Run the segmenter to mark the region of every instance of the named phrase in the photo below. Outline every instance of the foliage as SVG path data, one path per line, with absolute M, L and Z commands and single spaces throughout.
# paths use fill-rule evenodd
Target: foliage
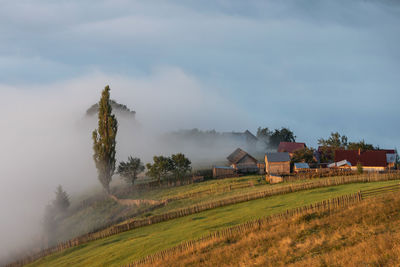
M 283 127 L 280 129 L 276 129 L 273 131 L 269 130 L 269 128 L 263 128 L 259 127 L 257 130 L 257 136 L 260 140 L 264 141 L 267 145 L 273 148 L 277 148 L 278 147 L 280 142 L 295 142 L 296 137 L 292 131 L 288 128 Z
M 358 161 L 357 166 L 357 170 L 358 174 L 362 174 L 363 172 L 363 167 L 360 161 L 359 163 Z
M 172 163 L 173 165 L 172 172 L 176 180 L 183 180 L 187 174 L 191 171 L 191 161 L 187 158 L 186 158 L 184 154 L 180 153 L 176 154 L 173 154 L 171 157 Z
M 67 193 L 63 190 L 61 185 L 59 185 L 55 193 L 55 198 L 52 203 L 46 206 L 43 219 L 43 228 L 44 232 L 47 236 L 48 244 L 54 244 L 56 240 L 56 234 L 60 217 L 60 216 L 64 215 L 70 205 L 69 197 Z
M 344 136 L 341 135 L 337 132 L 332 132 L 330 137 L 326 139 L 321 138 L 318 140 L 318 144 L 321 146 L 333 148 L 334 150 L 339 149 L 344 149 L 346 148 L 348 144 L 348 140 L 347 136 L 343 135 Z
M 139 174 L 144 171 L 145 168 L 143 164 L 140 159 L 141 158 L 134 158 L 130 156 L 129 156 L 127 162 L 120 162 L 119 166 L 118 167 L 117 173 L 124 178 L 125 178 L 126 182 L 132 185 L 134 185 L 134 183 L 137 178 L 138 174 Z
M 109 185 L 115 170 L 115 157 L 116 137 L 118 125 L 117 119 L 112 113 L 112 108 L 110 102 L 110 89 L 108 84 L 103 91 L 99 104 L 98 123 L 98 129 L 94 130 L 92 135 L 94 155 L 93 156 L 98 173 L 98 178 L 107 194 L 110 190 Z
M 132 110 L 131 110 L 125 105 L 119 103 L 114 100 L 110 99 L 110 103 L 113 110 L 121 112 L 123 114 L 132 115 L 130 116 L 135 116 L 136 112 Z M 86 113 L 89 117 L 90 116 L 97 114 L 99 110 L 99 104 L 97 103 L 93 105 L 86 111 Z
M 293 153 L 293 155 L 291 159 L 291 163 L 294 163 L 303 162 L 311 164 L 311 163 L 315 163 L 316 161 L 314 157 L 314 152 L 316 151 L 312 148 L 309 148 L 305 147 L 305 148 L 297 150 Z
M 54 208 L 59 212 L 65 212 L 68 208 L 70 205 L 69 197 L 68 195 L 63 189 L 61 185 L 59 185 L 55 193 L 56 197 L 53 203 Z
M 161 183 L 161 179 L 166 178 L 167 178 L 168 174 L 173 170 L 173 162 L 170 157 L 158 156 L 154 156 L 153 159 L 153 164 L 148 163 L 147 165 L 146 163 L 146 167 L 148 170 L 147 175 L 157 180 L 160 185 Z
M 334 159 L 334 155 L 335 151 L 339 149 L 356 150 L 360 149 L 363 150 L 375 150 L 379 148 L 367 143 L 363 140 L 356 142 L 348 142 L 347 136 L 341 135 L 337 132 L 332 132 L 329 138 L 325 139 L 321 138 L 317 141 L 320 146 L 321 162 L 332 162 Z
M 366 141 L 362 140 L 358 142 L 349 142 L 347 148 L 349 150 L 359 150 L 357 149 L 366 150 L 373 150 L 378 149 L 371 144 L 366 143 L 364 142 Z
M 335 150 L 340 149 L 346 149 L 346 148 L 348 144 L 348 140 L 347 136 L 343 135 L 344 136 L 341 135 L 337 132 L 332 132 L 329 138 L 325 139 L 321 138 L 317 141 L 320 146 L 320 158 L 321 162 L 333 162 L 334 160 Z

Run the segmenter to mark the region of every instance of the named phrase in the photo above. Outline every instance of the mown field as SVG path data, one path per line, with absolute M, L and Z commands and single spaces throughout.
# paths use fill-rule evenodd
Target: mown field
M 399 266 L 400 258 L 400 194 L 389 194 L 383 197 L 365 200 L 348 208 L 340 209 L 332 213 L 324 212 L 317 212 L 305 215 L 297 216 L 281 221 L 271 223 L 262 227 L 241 233 L 237 232 L 230 236 L 218 238 L 201 242 L 195 247 L 185 251 L 169 254 L 165 257 L 148 265 L 151 266 L 356 266 Z
M 243 222 L 276 213 L 282 212 L 288 209 L 314 203 L 326 199 L 367 189 L 398 183 L 398 181 L 388 181 L 386 182 L 364 183 L 359 183 L 328 187 L 275 196 L 264 199 L 260 199 L 206 211 L 192 215 L 144 227 L 136 229 L 103 239 L 95 241 L 48 256 L 27 266 L 118 266 L 125 264 L 153 253 L 176 245 L 183 241 L 188 240 L 195 239 L 213 231 L 242 223 Z

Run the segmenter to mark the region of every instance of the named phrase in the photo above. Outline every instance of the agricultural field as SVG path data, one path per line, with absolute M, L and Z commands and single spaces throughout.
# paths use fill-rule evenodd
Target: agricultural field
M 199 238 L 211 232 L 272 214 L 279 213 L 289 209 L 306 205 L 334 197 L 359 191 L 398 183 L 398 181 L 392 181 L 365 183 L 357 183 L 321 188 L 274 196 L 222 207 L 175 219 L 139 228 L 85 244 L 45 257 L 28 266 L 86 266 L 90 265 L 99 266 L 118 266 L 132 262 L 145 256 L 176 245 L 184 241 Z M 249 179 L 258 179 L 254 177 Z
M 152 208 L 152 205 L 146 204 L 127 206 L 122 205 L 106 197 L 100 192 L 93 194 L 87 199 L 81 197 L 81 201 L 76 201 L 64 218 L 60 221 L 58 229 L 58 241 L 67 240 L 94 230 L 129 219 L 138 218 L 145 218 L 154 215 L 163 214 L 167 212 L 180 209 L 199 204 L 222 200 L 245 194 L 260 192 L 270 189 L 278 189 L 286 186 L 310 183 L 316 183 L 322 181 L 335 180 L 336 177 L 313 179 L 303 179 L 272 185 L 265 183 L 264 176 L 256 175 L 242 177 L 213 180 L 182 186 L 166 188 L 156 188 L 148 190 L 134 191 L 122 194 L 120 188 L 116 187 L 116 197 L 123 199 L 139 199 L 161 201 L 168 200 L 168 205 Z
M 147 266 L 254 266 L 397 266 L 400 261 L 400 196 L 396 194 L 390 194 L 383 197 L 365 200 L 350 207 L 341 209 L 332 213 L 322 212 L 317 212 L 301 216 L 297 216 L 281 221 L 272 223 L 259 229 L 235 233 L 231 236 L 219 238 L 200 242 L 195 248 L 182 252 L 168 255 L 160 260 L 153 262 Z

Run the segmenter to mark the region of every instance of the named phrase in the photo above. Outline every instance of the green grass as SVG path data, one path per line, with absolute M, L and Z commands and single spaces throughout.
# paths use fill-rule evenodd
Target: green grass
M 216 230 L 239 224 L 243 222 L 276 213 L 282 212 L 288 209 L 306 205 L 326 199 L 367 189 L 398 183 L 398 181 L 386 181 L 388 182 L 365 183 L 357 183 L 316 189 L 271 197 L 219 208 L 164 222 L 136 229 L 107 238 L 95 241 L 45 257 L 36 262 L 27 266 L 119 266 L 141 258 L 152 253 L 174 246 L 184 241 L 198 238 Z

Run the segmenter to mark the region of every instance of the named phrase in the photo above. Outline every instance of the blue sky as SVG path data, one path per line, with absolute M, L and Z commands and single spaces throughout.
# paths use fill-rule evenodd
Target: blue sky
M 14 1 L 0 0 L 0 89 L 6 98 L 10 88 L 32 94 L 55 94 L 72 84 L 78 88 L 80 80 L 87 88 L 82 87 L 80 91 L 90 91 L 88 99 L 93 100 L 91 86 L 100 89 L 109 82 L 115 90 L 115 96 L 141 114 L 163 112 L 138 103 L 135 99 L 148 99 L 153 95 L 157 104 L 171 101 L 171 105 L 162 104 L 166 117 L 178 117 L 172 125 L 176 128 L 195 127 L 225 131 L 249 129 L 255 131 L 258 126 L 280 127 L 287 126 L 294 130 L 299 139 L 315 146 L 317 138 L 328 136 L 331 131 L 339 131 L 355 141 L 362 138 L 382 147 L 400 146 L 398 117 L 400 54 L 400 5 L 395 1 L 241 1 L 237 0 L 203 1 L 72 1 L 26 0 Z M 195 109 L 192 104 L 180 108 L 181 116 L 175 108 L 192 97 L 189 103 L 199 102 Z M 168 99 L 168 91 L 177 88 L 172 94 L 174 98 Z M 157 96 L 162 90 L 166 98 L 161 99 Z M 148 89 L 157 86 L 154 92 Z

